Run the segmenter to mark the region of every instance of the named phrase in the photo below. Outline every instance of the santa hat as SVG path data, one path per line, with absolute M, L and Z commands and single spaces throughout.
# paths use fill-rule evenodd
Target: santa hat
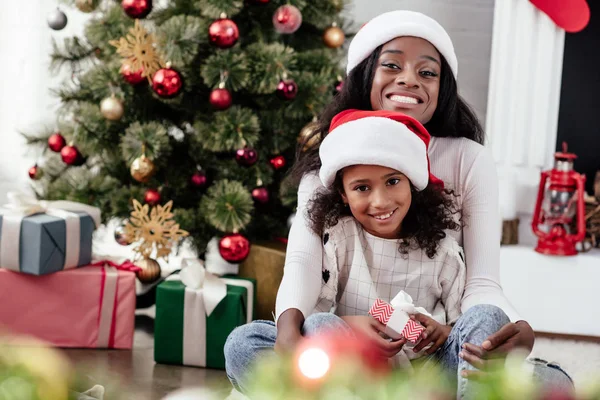
M 448 63 L 456 80 L 458 72 L 458 63 L 453 44 L 449 35 L 437 21 L 421 13 L 410 11 L 398 10 L 382 14 L 367 22 L 357 33 L 350 44 L 348 51 L 347 74 L 364 60 L 378 47 L 397 37 L 408 36 L 421 38 L 430 42 L 443 56 Z
M 334 183 L 337 172 L 346 167 L 354 165 L 378 165 L 388 167 L 399 171 L 408 177 L 414 187 L 419 191 L 425 189 L 430 182 L 443 188 L 443 182 L 430 173 L 429 159 L 427 153 L 430 140 L 430 135 L 420 122 L 413 118 L 399 112 L 383 110 L 369 111 L 350 109 L 337 114 L 332 120 L 328 134 L 321 143 L 319 151 L 321 166 L 319 175 L 324 187 L 330 187 Z

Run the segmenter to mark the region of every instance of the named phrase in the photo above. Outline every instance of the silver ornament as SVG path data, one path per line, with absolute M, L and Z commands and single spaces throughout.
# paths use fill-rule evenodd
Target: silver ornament
M 48 14 L 47 18 L 47 22 L 50 28 L 54 30 L 62 30 L 67 24 L 67 18 L 66 14 L 62 12 L 59 7 Z
M 288 218 L 287 221 L 287 225 L 288 229 L 290 229 L 294 220 L 296 216 L 296 213 L 292 213 Z
M 119 244 L 123 246 L 127 246 L 131 244 L 132 242 L 128 237 L 126 234 L 125 230 L 125 226 L 127 222 L 128 221 L 124 220 L 115 228 L 114 235 L 115 241 Z

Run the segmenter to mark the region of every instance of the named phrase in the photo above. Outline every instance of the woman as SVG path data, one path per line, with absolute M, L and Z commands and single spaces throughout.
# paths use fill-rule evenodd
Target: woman
M 400 111 L 420 121 L 432 136 L 429 152 L 432 173 L 443 181 L 446 187 L 456 193 L 457 209 L 462 211 L 460 232 L 446 232 L 465 248 L 467 280 L 461 306 L 462 316 L 458 322 L 477 332 L 456 344 L 456 354 L 443 361 L 457 365 L 460 372 L 459 387 L 466 387 L 469 379 L 477 379 L 497 359 L 516 347 L 532 350 L 535 336 L 530 325 L 521 319 L 503 294 L 499 279 L 499 254 L 500 232 L 498 213 L 498 194 L 496 169 L 491 154 L 483 147 L 484 133 L 476 117 L 457 92 L 458 63 L 450 36 L 436 21 L 422 14 L 408 11 L 394 11 L 380 15 L 363 26 L 350 44 L 347 69 L 348 75 L 341 91 L 320 117 L 320 128 L 315 133 L 322 140 L 334 115 L 345 109 Z M 267 323 L 255 323 L 244 327 L 231 336 L 225 348 L 229 376 L 234 383 L 243 379 L 243 373 L 258 351 L 273 346 L 278 353 L 292 350 L 303 335 L 316 333 L 333 325 L 362 331 L 374 329 L 370 317 L 355 317 L 353 321 L 344 321 L 312 312 L 318 300 L 323 276 L 321 268 L 323 261 L 322 238 L 313 233 L 305 211 L 308 201 L 321 186 L 316 174 L 320 166 L 318 146 L 299 154 L 293 173 L 300 181 L 297 216 L 290 231 L 284 276 L 277 298 L 277 327 Z M 573 387 L 570 378 L 554 364 L 535 361 L 534 374 L 545 382 L 569 390 Z M 381 342 L 381 348 L 390 354 L 399 352 L 402 346 L 392 342 Z M 430 340 L 422 340 L 417 351 L 429 344 Z

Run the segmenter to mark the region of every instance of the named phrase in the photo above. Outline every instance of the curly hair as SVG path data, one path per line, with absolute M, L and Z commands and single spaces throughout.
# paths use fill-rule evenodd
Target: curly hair
M 298 185 L 301 179 L 306 173 L 318 170 L 321 164 L 319 156 L 319 147 L 321 142 L 327 134 L 333 117 L 340 112 L 348 109 L 371 110 L 370 95 L 373 80 L 382 46 L 379 46 L 372 54 L 351 70 L 345 79 L 341 90 L 319 115 L 317 128 L 298 145 L 296 152 L 296 160 L 290 172 L 291 184 Z M 474 112 L 458 93 L 457 83 L 445 58 L 441 56 L 441 69 L 438 105 L 430 121 L 423 125 L 432 137 L 463 137 L 474 141 L 480 144 L 484 144 L 484 131 Z M 305 144 L 315 141 L 314 145 L 304 151 Z
M 433 258 L 438 250 L 440 241 L 446 237 L 445 230 L 460 231 L 461 225 L 453 219 L 453 215 L 458 213 L 452 198 L 455 194 L 450 190 L 441 190 L 436 186 L 430 184 L 423 191 L 416 191 L 411 183 L 412 202 L 409 209 L 402 223 L 402 239 L 399 243 L 399 252 L 406 255 L 410 250 L 423 249 L 429 258 Z M 331 188 L 319 190 L 309 202 L 306 210 L 311 229 L 321 237 L 326 229 L 335 226 L 341 218 L 352 215 L 350 208 L 345 205 L 340 194 L 343 193 L 342 171 L 339 171 Z

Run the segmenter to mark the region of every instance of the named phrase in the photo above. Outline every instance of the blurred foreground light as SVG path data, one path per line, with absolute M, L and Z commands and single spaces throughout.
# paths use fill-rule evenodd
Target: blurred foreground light
M 298 366 L 301 373 L 306 377 L 310 379 L 318 379 L 323 377 L 330 369 L 330 360 L 328 354 L 323 350 L 319 348 L 309 348 L 302 353 L 298 359 Z

